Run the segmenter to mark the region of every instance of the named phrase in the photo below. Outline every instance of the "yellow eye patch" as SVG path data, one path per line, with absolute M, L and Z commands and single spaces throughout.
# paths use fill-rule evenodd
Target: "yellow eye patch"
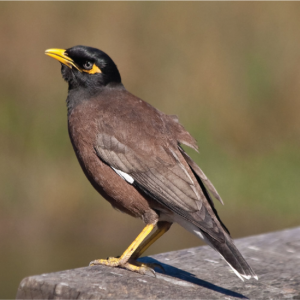
M 93 69 L 88 70 L 82 69 L 82 71 L 90 74 L 101 73 L 102 73 L 100 69 L 94 64 L 92 68 Z

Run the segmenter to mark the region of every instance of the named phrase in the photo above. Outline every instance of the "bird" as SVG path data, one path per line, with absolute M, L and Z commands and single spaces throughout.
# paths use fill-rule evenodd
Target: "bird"
M 121 256 L 93 260 L 89 266 L 100 265 L 119 267 L 145 275 L 153 267 L 137 260 L 153 243 L 169 230 L 172 224 L 176 223 L 203 240 L 221 255 L 240 279 L 258 278 L 235 245 L 228 230 L 221 220 L 213 203 L 213 199 L 223 202 L 216 189 L 201 169 L 182 148 L 182 144 L 198 151 L 197 142 L 180 123 L 177 116 L 165 114 L 129 92 L 122 83 L 120 73 L 114 61 L 104 51 L 91 47 L 79 45 L 66 49 L 46 49 L 45 54 L 61 62 L 62 77 L 68 84 L 67 106 L 68 130 L 72 145 L 82 170 L 91 184 L 114 208 L 131 216 L 142 220 L 146 224 L 142 231 Z

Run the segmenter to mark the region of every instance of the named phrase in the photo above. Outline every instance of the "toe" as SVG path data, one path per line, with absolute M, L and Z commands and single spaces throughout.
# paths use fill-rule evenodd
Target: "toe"
M 152 268 L 147 264 L 142 263 L 137 261 L 132 261 L 131 259 L 131 263 L 128 263 L 128 262 L 122 266 L 124 268 L 131 271 L 144 275 L 148 275 L 156 277 L 156 274 L 153 268 Z
M 110 257 L 107 259 L 98 259 L 91 262 L 90 262 L 89 266 L 101 265 L 105 265 L 115 267 L 120 265 L 120 259 L 118 258 Z

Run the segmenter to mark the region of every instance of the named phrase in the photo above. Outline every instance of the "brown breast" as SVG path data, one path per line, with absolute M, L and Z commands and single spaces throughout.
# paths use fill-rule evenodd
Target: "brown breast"
M 95 145 L 99 128 L 99 123 L 110 118 L 114 119 L 114 115 L 108 115 L 112 110 L 106 109 L 108 104 L 106 95 L 106 101 L 102 101 L 98 98 L 82 102 L 71 111 L 68 120 L 68 126 L 70 138 L 75 152 L 79 162 L 86 176 L 93 186 L 104 198 L 110 202 L 113 207 L 134 217 L 141 217 L 146 223 L 151 222 L 159 216 L 151 209 L 160 207 L 164 209 L 154 200 L 143 194 L 123 179 L 97 156 L 95 149 Z M 116 106 L 115 109 L 121 109 Z

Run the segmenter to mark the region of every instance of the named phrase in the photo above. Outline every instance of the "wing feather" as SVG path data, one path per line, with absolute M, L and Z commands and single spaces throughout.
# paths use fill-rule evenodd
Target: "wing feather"
M 99 142 L 95 147 L 97 153 L 100 158 L 111 167 L 126 173 L 132 177 L 143 190 L 152 195 L 161 203 L 183 217 L 187 220 L 192 222 L 217 240 L 222 241 L 224 237 L 211 213 L 209 211 L 209 205 L 202 190 L 199 185 L 190 168 L 184 165 L 184 159 L 179 150 L 172 149 L 173 153 L 170 154 L 168 150 L 164 147 L 159 147 L 160 151 L 154 156 L 143 156 L 143 153 L 135 151 L 128 146 L 123 144 L 114 137 L 110 139 L 101 135 L 106 135 L 101 133 L 97 139 Z M 171 157 L 167 162 L 166 157 Z
M 189 156 L 180 146 L 179 148 L 180 150 L 185 159 L 190 166 L 201 179 L 204 183 L 205 185 L 215 198 L 219 201 L 224 205 L 224 203 L 222 199 L 218 193 L 216 189 L 211 182 L 204 173 L 201 169 Z

